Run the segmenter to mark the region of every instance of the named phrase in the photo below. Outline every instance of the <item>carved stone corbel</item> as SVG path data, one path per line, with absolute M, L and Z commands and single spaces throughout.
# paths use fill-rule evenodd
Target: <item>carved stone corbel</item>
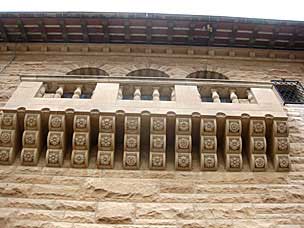
M 24 130 L 23 134 L 22 141 L 23 148 L 21 152 L 21 164 L 24 165 L 37 165 L 39 158 L 41 150 L 42 145 L 41 134 L 41 117 L 40 113 L 27 113 L 25 114 L 24 123 Z
M 18 143 L 19 142 L 18 138 L 17 117 L 17 113 L 4 111 L 0 122 L 0 164 L 4 165 L 8 165 L 13 163 L 15 160 L 16 153 L 19 146 Z
M 72 167 L 81 168 L 87 168 L 88 166 L 89 161 L 90 141 L 90 117 L 89 115 L 81 114 L 77 114 L 74 116 L 73 127 L 74 131 L 73 135 L 72 144 L 72 148 L 71 163 Z
M 276 171 L 289 171 L 290 169 L 290 161 L 289 152 L 290 148 L 288 134 L 289 136 L 289 131 L 288 124 L 286 119 L 275 119 L 274 118 L 273 123 L 271 138 L 271 155 L 274 163 L 274 167 Z
M 191 118 L 182 117 L 178 117 L 177 119 L 176 117 L 176 125 L 175 134 L 176 132 L 175 141 L 175 168 L 178 170 L 191 170 L 192 168 L 192 138 L 191 134 L 192 130 L 192 123 Z
M 249 133 L 249 155 L 250 169 L 253 171 L 265 171 L 267 167 L 267 158 L 266 153 L 267 149 L 267 145 L 265 136 L 266 132 L 266 127 L 265 120 L 260 118 L 255 118 L 250 120 Z
M 210 171 L 213 170 L 217 170 L 218 163 L 217 154 L 217 139 L 216 135 L 217 129 L 216 118 L 206 117 L 208 118 L 201 118 L 200 135 L 200 164 L 201 170 L 206 170 Z
M 227 170 L 230 171 L 239 171 L 241 170 L 243 165 L 242 156 L 242 137 L 241 139 L 242 125 L 241 120 L 236 118 L 228 118 L 227 120 L 226 118 L 225 129 L 225 146 L 224 150 L 225 156 L 225 165 Z
M 100 168 L 113 168 L 114 164 L 115 141 L 115 116 L 114 114 L 112 115 L 101 115 L 99 118 L 99 129 L 98 142 L 97 163 L 97 167 Z
M 166 167 L 166 117 L 164 116 L 153 116 L 151 117 L 150 136 L 150 148 L 149 161 L 149 165 L 150 169 L 165 169 Z
M 139 169 L 140 165 L 140 117 L 135 115 L 127 115 L 125 117 L 124 130 L 125 128 L 124 137 L 124 143 L 123 162 L 123 167 L 126 169 Z
M 46 164 L 48 166 L 56 167 L 60 167 L 63 165 L 64 157 L 66 149 L 66 128 L 65 115 L 63 114 L 50 114 L 48 125 L 49 126 L 49 130 L 47 138 Z

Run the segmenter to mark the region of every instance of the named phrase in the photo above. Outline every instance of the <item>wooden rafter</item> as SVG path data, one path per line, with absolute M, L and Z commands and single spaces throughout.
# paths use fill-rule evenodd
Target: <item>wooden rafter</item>
M 9 38 L 5 28 L 3 25 L 2 21 L 0 19 L 0 29 L 2 38 L 4 41 L 5 42 L 9 42 Z

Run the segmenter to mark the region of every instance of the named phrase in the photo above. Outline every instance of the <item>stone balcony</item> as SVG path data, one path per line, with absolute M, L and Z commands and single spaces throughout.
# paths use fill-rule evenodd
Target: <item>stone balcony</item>
M 287 117 L 282 107 L 280 99 L 270 83 L 219 80 L 179 79 L 131 77 L 87 76 L 26 75 L 21 77 L 22 81 L 4 108 L 1 119 L 0 140 L 0 164 L 11 164 L 18 161 L 23 165 L 37 165 L 39 161 L 44 160 L 43 165 L 56 167 L 67 166 L 78 168 L 95 167 L 99 168 L 150 169 L 160 170 L 173 168 L 177 170 L 188 170 L 199 169 L 203 171 L 213 171 L 222 168 L 228 171 L 240 171 L 246 167 L 253 171 L 288 171 L 290 167 Z

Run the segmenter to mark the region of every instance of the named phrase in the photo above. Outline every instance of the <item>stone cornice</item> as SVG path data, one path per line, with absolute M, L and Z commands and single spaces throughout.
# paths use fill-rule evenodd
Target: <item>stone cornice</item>
M 48 55 L 68 55 L 75 56 L 79 55 L 84 56 L 119 56 L 150 57 L 178 58 L 197 59 L 213 59 L 236 60 L 278 62 L 304 62 L 304 51 L 273 50 L 261 49 L 240 48 L 218 47 L 207 47 L 185 46 L 161 45 L 124 44 L 69 44 L 37 43 L 0 43 L 0 55 L 31 55 L 35 54 Z

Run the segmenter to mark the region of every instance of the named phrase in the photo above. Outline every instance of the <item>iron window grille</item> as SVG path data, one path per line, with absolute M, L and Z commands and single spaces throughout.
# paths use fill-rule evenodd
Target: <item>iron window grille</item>
M 281 80 L 273 80 L 271 81 L 284 103 L 285 104 L 304 104 L 304 88 L 302 84 L 298 81 L 292 80 L 287 80 L 283 79 Z

